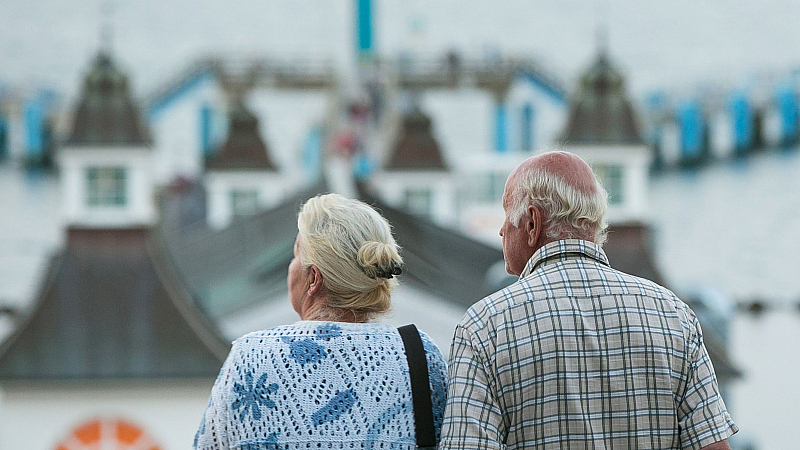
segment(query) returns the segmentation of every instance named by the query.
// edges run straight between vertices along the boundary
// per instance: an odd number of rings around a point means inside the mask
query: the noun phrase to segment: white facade
[[[30,382],[5,383],[0,394],[0,449],[55,450],[58,444],[69,439],[71,433],[82,424],[95,419],[106,420],[120,419],[137,426],[162,450],[182,450],[191,448],[194,436],[206,407],[214,378],[190,380],[56,382],[40,383]],[[67,447],[71,450],[81,450],[85,448],[118,448],[109,446],[87,447]]]
[[[394,170],[380,172],[374,176],[375,186],[383,200],[390,206],[423,216],[428,217],[436,223],[443,226],[453,226],[457,225],[456,194],[452,173],[447,171],[430,170],[407,171]]]
[[[642,221],[647,211],[647,200],[646,196],[647,188],[648,171],[651,160],[651,153],[645,145],[590,145],[572,146],[566,145],[565,149],[583,158],[595,171],[609,194],[609,205],[606,216],[607,221],[612,224],[633,221]]]
[[[733,120],[729,111],[720,111],[713,116],[709,123],[710,129],[710,149],[711,153],[715,158],[722,159],[728,158],[733,154],[735,145],[734,140]]]
[[[225,95],[215,77],[205,76],[194,85],[194,86],[162,105],[151,110],[148,122],[153,135],[155,156],[157,163],[155,167],[155,180],[158,185],[165,185],[177,177],[196,179],[203,173],[204,161],[202,134],[202,110],[209,107],[213,113],[210,134],[213,141],[223,135],[227,127],[227,120],[224,114],[226,103]]]
[[[283,199],[287,193],[297,189],[297,183],[277,172],[261,171],[231,171],[211,171],[205,175],[205,182],[207,193],[207,224],[214,229],[221,229],[228,226],[236,214],[253,214],[277,206]],[[255,203],[252,208],[237,206],[235,196],[240,195],[245,198],[251,194],[255,195]]]
[[[58,161],[60,168],[65,222],[66,226],[97,227],[101,228],[116,227],[145,226],[155,224],[157,217],[153,186],[154,165],[152,151],[147,147],[127,147],[84,146],[80,147],[64,147],[58,153]],[[90,170],[97,169],[121,169],[124,173],[120,186],[124,190],[122,201],[114,205],[101,202],[93,204],[90,200]]]

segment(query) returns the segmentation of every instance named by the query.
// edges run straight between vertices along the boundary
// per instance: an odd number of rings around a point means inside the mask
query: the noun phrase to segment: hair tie
[[[367,272],[366,268],[362,268],[362,271],[368,276],[373,279],[379,278],[392,279],[396,275],[402,274],[402,270],[401,266],[392,261],[391,267],[388,269],[376,269],[374,276]]]

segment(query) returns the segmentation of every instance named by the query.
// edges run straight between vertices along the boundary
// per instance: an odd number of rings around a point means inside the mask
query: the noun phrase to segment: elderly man
[[[605,241],[607,195],[589,166],[577,156],[566,152],[550,152],[527,159],[507,179],[502,203],[507,217],[500,231],[507,272],[520,276],[519,281],[473,305],[457,327],[450,355],[449,391],[440,447],[444,449],[560,448],[625,449],[729,448],[726,439],[739,430],[730,418],[720,395],[712,365],[703,343],[701,328],[693,312],[670,291],[656,284],[612,269],[600,246]]]

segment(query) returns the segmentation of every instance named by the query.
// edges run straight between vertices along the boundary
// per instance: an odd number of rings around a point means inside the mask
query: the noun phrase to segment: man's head
[[[607,225],[604,219],[608,196],[590,167],[581,158],[568,152],[556,151],[533,156],[522,163],[508,176],[503,196],[503,206],[506,217],[500,232],[503,242],[503,249],[507,273],[520,275],[531,256],[540,248],[550,242],[565,239],[583,239],[602,245],[605,240]]]

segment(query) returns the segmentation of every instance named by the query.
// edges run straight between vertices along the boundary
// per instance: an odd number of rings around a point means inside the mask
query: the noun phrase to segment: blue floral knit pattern
[[[295,324],[249,334],[236,341],[213,387],[209,404],[195,438],[195,449],[338,449],[394,449],[411,450],[415,448],[414,417],[407,362],[402,341],[395,328],[384,324],[358,324],[303,321]],[[439,350],[426,334],[420,333],[427,354],[436,434],[438,438],[443,419],[446,391],[446,366]]]

